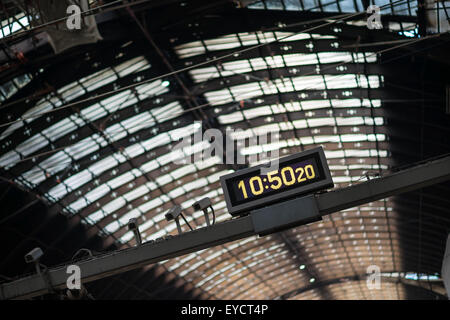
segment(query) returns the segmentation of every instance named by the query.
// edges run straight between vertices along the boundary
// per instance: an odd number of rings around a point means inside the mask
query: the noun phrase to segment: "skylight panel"
[[[354,180],[350,177],[344,176],[333,176],[333,182],[336,183],[346,183],[351,182]]]
[[[258,117],[269,115],[273,114],[272,113],[272,109],[268,106],[261,106],[263,107],[251,108],[253,109],[243,110],[243,112],[244,114],[247,119],[252,119]]]
[[[19,89],[23,88],[25,86],[32,80],[32,75],[30,74],[25,74],[27,73],[20,75],[14,78],[13,81]]]
[[[329,100],[311,100],[307,101],[300,101],[300,103],[302,110],[311,110],[324,108],[328,108],[330,107],[330,103]]]
[[[196,172],[196,168],[194,165],[190,164],[191,165],[184,166],[175,170],[171,172],[172,176],[176,179],[178,179],[186,175],[191,173]]]
[[[77,115],[79,114],[73,114],[69,116],[69,117],[74,123],[80,127],[84,126],[85,124],[86,126],[86,122]]]
[[[218,182],[220,177],[223,175],[227,174],[227,171],[221,171],[219,172],[218,172],[208,176],[207,179],[209,183],[213,183]]]
[[[170,138],[171,136],[172,141],[177,141],[180,139],[193,134],[200,129],[201,125],[197,123],[195,123],[185,127],[177,129],[175,129],[169,132]]]
[[[134,58],[122,63],[118,65],[113,68],[119,75],[121,78],[133,73],[144,70],[150,67],[150,65],[145,57],[141,56]]]
[[[131,231],[129,231],[126,233],[120,238],[120,242],[125,243],[126,243],[131,240],[134,236],[134,233]]]
[[[351,61],[352,57],[350,53],[346,52],[320,52],[316,55],[318,55],[320,63],[334,63],[338,62]]]
[[[128,202],[132,201],[135,199],[140,197],[149,192],[149,190],[147,186],[145,185],[141,185],[141,186],[123,195],[123,196]]]
[[[123,109],[129,103],[125,104],[125,103],[133,97],[129,96],[132,94],[131,90],[126,90],[106,98],[100,101],[100,103],[104,108],[106,110],[110,112],[114,112],[118,110]]]
[[[213,51],[237,48],[243,46],[250,46],[262,43],[272,42],[277,39],[281,39],[280,42],[286,42],[306,40],[311,38],[311,35],[307,33],[303,33],[283,32],[278,31],[274,32],[257,32],[247,33],[231,34],[211,39],[204,40],[205,45],[209,51]],[[175,50],[180,58],[186,58],[206,53],[206,51],[201,41],[195,41],[176,46]],[[337,37],[330,35],[327,36],[316,34],[314,36],[317,38],[331,39]]]
[[[70,119],[66,118],[62,120],[51,126],[47,128],[42,131],[43,135],[47,136],[52,142],[76,129],[77,127]]]
[[[13,165],[14,164],[21,160],[21,158],[19,154],[16,151],[12,150],[8,152],[0,158],[0,166],[6,169],[7,169]]]
[[[206,168],[210,167],[217,164],[221,163],[222,159],[218,156],[213,156],[215,157],[210,157],[202,161],[196,162],[195,165],[197,166],[198,170],[202,170]]]
[[[252,68],[256,71],[260,70],[264,70],[268,68],[268,64],[266,63],[265,59],[264,59],[260,57],[256,58],[253,58],[249,59],[250,64]],[[242,73],[252,71],[250,70],[237,70],[237,73]],[[229,69],[228,67],[225,69]],[[226,76],[225,73],[224,76]],[[224,66],[225,68],[225,63]]]
[[[249,83],[245,84],[231,87],[230,89],[234,96],[240,97],[237,99],[243,99],[250,98],[255,96],[262,95],[263,93],[260,88],[258,84],[259,83]]]
[[[71,161],[70,157],[63,151],[60,151],[38,164],[44,170],[54,173],[58,172],[64,169],[70,165]]]
[[[140,130],[151,126],[155,123],[152,116],[149,112],[143,112],[120,122],[120,125],[127,129],[128,133],[131,134]]]
[[[232,75],[235,73],[241,74],[243,73],[252,71],[252,69],[249,61],[247,60],[237,60],[239,61],[226,62],[222,63],[223,69],[222,75],[227,76]],[[225,71],[233,71],[229,73]]]
[[[122,197],[120,197],[108,203],[102,207],[103,211],[108,215],[122,207],[126,205],[126,202],[124,198]]]
[[[90,202],[88,203],[92,203],[105,195],[111,191],[111,189],[106,185],[104,184],[85,194],[85,198]]]
[[[277,32],[277,38],[279,38],[289,36],[289,38],[279,40],[281,41],[279,42],[289,42],[293,41],[306,40],[311,38],[311,35],[307,33],[301,33],[293,34],[295,33],[282,32],[284,33]]]
[[[279,122],[278,125],[280,130],[282,131],[286,131],[294,129],[294,127],[293,123],[289,122]]]
[[[140,168],[143,172],[149,172],[155,170],[160,166],[158,162],[159,161],[153,160],[142,165]]]
[[[186,276],[188,274],[199,267],[205,263],[205,262],[201,260],[196,263],[195,263],[188,268],[179,273],[179,276],[182,277]]]
[[[139,226],[139,230],[142,232],[143,232],[150,228],[154,225],[154,221],[151,219],[149,220],[148,220]]]
[[[58,200],[64,196],[69,192],[68,187],[69,186],[72,188],[76,188],[92,178],[88,171],[84,170],[84,171],[78,173],[70,177],[62,183],[57,184],[56,186],[49,190],[47,194],[50,198],[54,198]]]
[[[88,76],[79,80],[80,83],[85,87],[87,91],[91,92],[116,80],[117,80],[117,77],[111,68],[107,68],[102,70]]]
[[[252,146],[245,148],[241,148],[240,151],[242,155],[251,155],[258,154],[264,151],[264,150],[268,151],[272,150],[276,150],[287,146],[287,142],[285,141],[281,141],[281,142],[270,144],[260,145],[256,146]]]
[[[336,117],[336,122],[338,126],[341,126],[360,125],[364,124],[364,118],[362,117],[346,117],[344,118],[340,117]]]
[[[93,136],[85,138],[74,145],[70,146],[68,146],[64,151],[68,153],[76,160],[81,158],[89,154],[98,150],[99,148],[99,143],[102,143],[106,145],[106,143],[103,138],[99,135],[98,134],[94,134]]]
[[[204,40],[205,46],[206,44],[207,49],[212,51],[229,49],[239,47],[240,43],[238,37],[234,34],[230,34],[232,35],[227,35],[223,36],[213,39]]]
[[[227,89],[222,89],[224,90],[221,90],[206,92],[204,94],[208,101],[211,105],[215,105],[224,104],[233,101],[232,97]]]
[[[14,16],[12,23],[10,23],[9,18],[6,20],[1,21],[1,22],[0,29],[1,27],[0,35],[0,39],[7,36],[28,26],[30,21],[28,17],[22,12]],[[6,7],[5,10],[6,12]]]
[[[303,54],[300,53],[296,54],[289,54],[283,55],[285,62],[287,66],[310,65],[318,63],[317,56],[316,54]]]
[[[160,176],[156,179],[156,183],[161,186],[163,186],[168,183],[172,182],[174,180],[169,174],[165,174],[167,175]]]
[[[103,219],[104,215],[102,211],[100,210],[90,214],[87,218],[87,220],[91,222],[92,224],[96,223],[102,219]]]
[[[375,156],[386,157],[388,153],[384,150],[380,150],[379,155],[377,151],[378,150],[362,150],[346,149],[344,154],[344,150],[325,150],[325,154],[327,159],[336,159],[348,157],[370,157]]]
[[[147,98],[165,93],[169,91],[168,87],[162,86],[162,80],[158,80],[153,82],[143,84],[135,87],[135,89],[137,92],[139,96],[139,98],[143,100]]]
[[[115,189],[120,186],[133,180],[141,175],[140,171],[136,169],[131,170],[133,171],[129,171],[107,182],[107,184],[111,189]]]
[[[23,125],[23,121],[18,121],[20,122],[16,122],[11,125],[2,133],[1,132],[0,141],[4,139],[12,133],[19,128],[21,128]]]
[[[125,214],[119,219],[119,223],[122,225],[126,224],[128,223],[130,219],[137,218],[141,216],[141,213],[136,209],[135,209]]]
[[[114,221],[112,222],[105,227],[104,230],[109,233],[113,233],[117,231],[120,227],[119,223],[118,221]]]
[[[144,213],[148,212],[153,209],[163,204],[163,202],[160,198],[156,198],[154,199],[149,201],[138,207],[139,210]],[[156,222],[159,222],[154,219],[152,219]]]
[[[367,76],[357,75],[358,81],[360,82],[360,86],[364,88],[370,87],[371,88],[376,88],[380,87],[380,82],[379,77],[375,75],[371,75]]]
[[[189,192],[189,191],[203,187],[207,185],[208,185],[208,183],[207,179],[203,178],[199,179],[198,179],[189,183],[186,183],[184,186],[185,190]]]
[[[201,68],[189,70],[189,73],[193,79],[197,82],[200,82],[208,80],[214,78],[218,78],[220,75],[216,67],[204,67],[206,68]],[[231,74],[233,73],[229,72],[231,76]]]
[[[72,190],[76,189],[79,187],[92,179],[92,177],[91,173],[86,170],[84,170],[72,176],[65,180],[63,184],[67,185],[71,191]]]
[[[105,109],[100,106],[101,105],[97,103],[93,105],[80,111],[80,112],[82,116],[83,117],[90,121],[94,121],[98,119],[107,115],[107,113]]]
[[[133,158],[145,152],[145,149],[139,144],[134,144],[124,150],[124,152],[128,157]]]
[[[326,84],[328,89],[350,88],[353,88],[358,86],[358,84],[356,80],[356,76],[352,74],[345,74],[343,75],[325,75]],[[359,82],[361,87],[366,87],[363,82]]]
[[[161,230],[153,234],[146,238],[146,241],[154,240],[162,237],[166,235],[167,233],[168,232],[164,229]]]
[[[79,85],[78,82],[73,82],[66,86],[57,90],[58,95],[59,93],[60,98],[66,101],[70,101],[86,93],[82,86]]]
[[[174,161],[174,159],[180,159],[180,154],[181,150],[175,150],[161,156],[157,159],[160,165],[163,166],[170,163]]]
[[[331,102],[332,103],[333,107],[340,108],[359,107],[361,107],[361,100],[359,99],[344,99],[340,100],[336,99],[332,99]]]
[[[290,92],[294,91],[294,87],[292,85],[291,81],[289,81],[289,79],[284,78],[282,79],[276,79],[269,82],[260,82],[260,85],[265,95],[266,94],[275,94],[281,92],[281,93],[286,92]]]
[[[211,145],[208,141],[204,140],[201,140],[201,141],[194,144],[190,144],[184,147],[180,150],[176,150],[172,151],[174,153],[172,154],[171,155],[172,159],[176,159],[183,158],[202,151],[206,149]],[[181,151],[182,152],[177,152],[177,151]]]
[[[237,35],[244,46],[256,45],[258,42],[257,37],[255,33],[238,33]]]
[[[18,152],[25,156],[29,155],[38,150],[43,148],[50,143],[48,141],[41,133],[38,133],[19,145],[16,149],[17,151]]]
[[[113,142],[114,142],[126,137],[128,135],[127,130],[122,127],[121,123],[115,123],[114,125],[110,126],[103,131],[106,136]]]
[[[379,151],[374,149],[366,150],[359,150],[349,149],[351,150],[346,150],[346,155],[350,157],[371,157],[376,156],[385,157],[387,156],[387,152],[385,150],[381,150]]]
[[[283,59],[281,56],[277,55],[275,56],[269,56],[264,58],[265,61],[269,68],[280,68],[284,67],[284,64]]]
[[[297,91],[301,90],[310,89],[325,89],[325,87],[322,76],[300,76],[302,77],[297,77],[291,78],[292,82],[294,83],[294,87]]]
[[[184,257],[172,266],[168,268],[170,270],[168,271],[173,271],[179,267],[186,264],[189,260],[190,261],[195,258],[198,254],[197,253],[193,253],[189,255]]]
[[[195,42],[191,42],[177,46],[176,45],[175,50],[181,59],[186,58],[205,53],[206,49],[201,42],[202,41],[193,41]]]
[[[44,173],[44,171],[39,169],[34,169],[36,170],[31,170],[23,174],[22,175],[21,177],[27,181],[31,182],[32,184],[36,185],[46,180],[47,177],[46,176]]]
[[[153,109],[150,111],[153,116],[154,117],[155,117],[157,121],[162,122],[172,119],[182,114],[184,111],[182,107],[178,101],[177,101],[170,103],[162,107]]]
[[[377,54],[373,52],[367,52],[363,53],[352,53],[352,56],[355,63],[373,63],[377,61]]]
[[[147,140],[143,141],[140,143],[145,149],[147,151],[154,149],[163,145],[169,144],[171,141],[171,139],[168,133],[164,132],[165,133],[158,134],[158,135]]]
[[[0,93],[1,93],[0,97],[1,97],[6,100],[13,96],[14,94],[18,92],[18,88],[15,86],[13,81],[9,81],[4,84],[0,85]]]
[[[24,113],[23,118],[28,118],[25,120],[27,123],[33,121],[40,117],[40,115],[48,111],[53,109],[54,107],[58,107],[62,105],[62,103],[59,98],[55,97],[53,97],[49,99],[45,98],[39,101],[36,106],[30,109]]]
[[[311,34],[311,38],[314,39],[337,39],[337,37],[333,35],[329,35],[315,34]]]
[[[184,194],[185,194],[184,188],[183,187],[179,187],[179,188],[174,189],[169,192],[168,194],[170,198],[174,199]]]
[[[85,198],[81,198],[79,199],[68,206],[68,209],[72,210],[76,212],[87,206],[89,204]]]
[[[120,162],[112,155],[98,161],[93,164],[89,167],[89,170],[96,176],[98,176],[103,172],[119,164]]]

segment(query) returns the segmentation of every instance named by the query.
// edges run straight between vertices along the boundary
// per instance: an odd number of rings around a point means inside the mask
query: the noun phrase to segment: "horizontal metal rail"
[[[75,263],[81,270],[81,280],[85,283],[110,276],[161,261],[225,243],[259,234],[266,234],[318,220],[322,216],[394,195],[425,187],[445,181],[450,180],[450,156],[432,161],[379,178],[329,192],[287,201],[264,208],[253,211],[248,215],[178,235],[145,243],[140,246],[108,253]],[[66,281],[70,275],[66,272],[67,266],[49,269],[45,276],[36,274],[0,285],[0,299],[23,299],[41,295],[49,292],[50,286],[53,290],[66,288]],[[293,212],[292,207],[307,209]],[[269,213],[273,211],[273,219]],[[297,206],[292,205],[298,202]]]

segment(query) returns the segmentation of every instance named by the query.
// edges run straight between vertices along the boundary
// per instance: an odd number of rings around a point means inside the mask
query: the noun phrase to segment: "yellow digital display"
[[[299,185],[304,185],[317,180],[320,176],[314,159],[291,164],[267,173],[267,175],[255,175],[250,177],[234,180],[230,183],[234,198],[236,203],[242,203],[243,201],[257,197],[262,197],[284,191],[286,189],[294,188]]]

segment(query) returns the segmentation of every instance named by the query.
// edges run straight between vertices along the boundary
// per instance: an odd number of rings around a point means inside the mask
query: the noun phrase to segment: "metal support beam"
[[[161,261],[250,236],[289,228],[310,222],[312,218],[325,215],[365,203],[436,184],[450,179],[450,156],[432,161],[379,178],[345,188],[338,189],[330,192],[291,200],[281,204],[273,204],[273,214],[278,215],[283,207],[291,208],[302,208],[291,203],[306,204],[313,212],[299,211],[282,214],[282,221],[267,218],[268,207],[252,211],[249,215],[185,233],[174,237],[171,236],[142,244],[141,246],[109,253],[76,263],[81,269],[82,282],[85,283]],[[0,299],[18,299],[29,298],[47,293],[48,285],[40,275],[32,275],[0,286]],[[65,288],[67,279],[66,266],[48,270],[48,278],[54,290]],[[268,224],[271,219],[277,225],[272,227]]]

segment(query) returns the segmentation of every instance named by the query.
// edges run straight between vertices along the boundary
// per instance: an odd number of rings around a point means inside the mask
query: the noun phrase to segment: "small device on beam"
[[[141,245],[142,244],[142,240],[140,232],[138,227],[138,223],[136,218],[133,218],[129,220],[128,225],[128,229],[133,232],[136,240],[137,245]]]
[[[211,226],[208,214],[208,208],[212,208],[211,209],[213,213],[213,224],[215,224],[215,216],[211,201],[209,197],[206,197],[196,202],[192,205],[193,209],[196,211],[202,210],[204,213],[205,218],[207,226]]]
[[[318,147],[307,151],[285,157],[277,160],[278,163],[272,162],[241,170],[221,177],[220,179],[229,213],[234,216],[246,214],[251,210],[259,208],[275,203],[317,191],[333,187],[334,185],[326,160],[322,147]],[[278,168],[268,172],[261,172],[265,168]]]
[[[167,221],[175,220],[178,232],[180,235],[182,232],[182,230],[179,221],[179,217],[182,213],[182,210],[180,206],[178,205],[176,205],[170,209],[166,214],[165,216]]]
[[[41,274],[40,265],[40,260],[44,254],[41,248],[37,247],[38,248],[35,248],[24,256],[26,263],[31,264],[32,262],[35,266],[36,271],[39,275]]]

